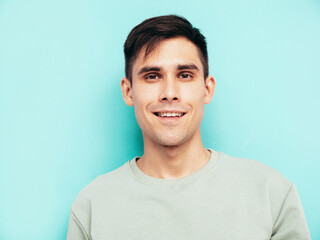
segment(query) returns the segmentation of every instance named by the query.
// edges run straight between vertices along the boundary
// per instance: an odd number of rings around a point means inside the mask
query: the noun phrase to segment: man
[[[213,97],[215,86],[215,79],[208,74],[208,58],[205,37],[185,19],[174,15],[169,15],[147,19],[131,31],[124,45],[126,68],[126,77],[121,80],[121,87],[124,100],[127,105],[134,106],[137,122],[142,130],[144,145],[144,154],[129,161],[119,168],[96,179],[80,192],[72,207],[67,239],[90,239],[94,240],[109,239],[125,239],[150,240],[163,239],[186,240],[192,239],[209,240],[247,240],[270,239],[277,240],[310,239],[309,233],[301,205],[294,185],[276,171],[256,161],[231,157],[211,149],[205,149],[201,139],[200,126],[204,111],[204,104],[208,104]]]

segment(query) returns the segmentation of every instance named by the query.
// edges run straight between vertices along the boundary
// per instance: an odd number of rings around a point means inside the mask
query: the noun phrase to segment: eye
[[[157,74],[148,74],[150,75],[146,75],[145,78],[147,80],[156,80],[160,78]]]
[[[187,73],[181,73],[179,76],[179,78],[186,79],[191,79],[193,76],[191,74]]]

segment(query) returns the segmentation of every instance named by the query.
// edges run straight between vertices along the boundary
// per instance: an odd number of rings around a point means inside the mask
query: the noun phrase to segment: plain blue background
[[[313,240],[320,240],[320,164],[319,160],[320,132],[319,123],[320,81],[320,2],[316,0],[207,0],[191,1],[183,0],[148,1],[57,0],[53,1],[33,0],[28,1],[0,0],[0,240],[65,239],[70,207],[78,192],[98,175],[113,170],[135,156],[143,153],[141,132],[135,120],[133,109],[124,104],[120,89],[120,81],[124,74],[123,43],[131,28],[146,18],[158,15],[173,13],[185,16],[207,37],[209,50],[210,72],[216,79],[216,92],[212,103],[206,106],[206,111],[202,126],[202,133],[205,146],[231,155],[256,159],[278,170],[297,185]]]

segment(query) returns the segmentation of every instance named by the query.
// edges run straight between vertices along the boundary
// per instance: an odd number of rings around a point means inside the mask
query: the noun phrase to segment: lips
[[[164,118],[179,118],[185,115],[187,113],[183,112],[164,112],[160,111],[162,112],[153,112],[153,114],[159,117]]]

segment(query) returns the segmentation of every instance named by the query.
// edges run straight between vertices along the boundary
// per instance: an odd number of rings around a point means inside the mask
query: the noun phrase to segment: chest
[[[150,193],[146,192],[137,194],[130,194],[125,197],[114,198],[110,201],[95,203],[99,205],[106,204],[106,206],[100,206],[96,208],[93,205],[91,233],[92,239],[96,240],[105,239],[135,239],[139,240],[150,239],[156,240],[161,239],[189,240],[193,239],[210,240],[226,240],[235,239],[239,240],[256,239],[270,239],[272,226],[267,205],[261,201],[253,201],[245,195],[237,193],[223,194],[199,191],[195,190],[194,192],[184,191],[179,192],[169,191],[165,192],[157,191]],[[99,208],[99,212],[94,210]]]

